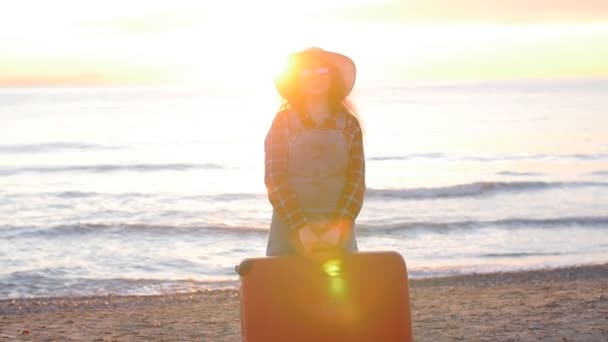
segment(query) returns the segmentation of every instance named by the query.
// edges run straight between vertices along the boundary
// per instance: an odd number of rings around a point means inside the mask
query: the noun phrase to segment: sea
[[[239,287],[234,267],[246,258],[264,256],[272,210],[264,184],[264,138],[280,105],[271,83],[254,86],[172,86],[56,88],[0,88],[0,299],[92,295],[150,295]],[[608,79],[581,79],[573,80],[526,80],[466,82],[361,83],[352,94],[364,130],[367,194],[356,227],[360,251],[398,251],[406,261],[410,278],[536,269],[604,263],[608,262]]]

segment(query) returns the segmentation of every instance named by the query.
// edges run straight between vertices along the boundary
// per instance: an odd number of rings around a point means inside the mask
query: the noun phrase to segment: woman
[[[265,141],[265,180],[269,200],[273,207],[273,213],[266,255],[283,255],[308,253],[321,249],[356,251],[357,247],[354,231],[354,222],[360,212],[365,192],[365,168],[361,125],[346,98],[354,86],[356,71],[355,64],[349,57],[317,48],[311,48],[289,55],[286,70],[275,79],[275,85],[283,100],[282,110],[276,115]]]

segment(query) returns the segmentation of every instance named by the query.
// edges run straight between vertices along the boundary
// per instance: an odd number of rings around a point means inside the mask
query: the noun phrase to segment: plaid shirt
[[[265,183],[267,188],[269,201],[283,222],[293,229],[297,229],[307,224],[307,219],[299,205],[296,195],[288,183],[288,156],[290,128],[288,111],[282,111],[277,114],[265,139]],[[365,163],[361,128],[357,119],[352,115],[347,115],[344,131],[349,148],[349,164],[347,170],[347,177],[344,191],[338,203],[336,219],[354,221],[362,207],[365,191]],[[317,124],[307,115],[302,121],[303,128],[315,128]],[[332,117],[321,124],[318,128],[336,128],[335,118]]]

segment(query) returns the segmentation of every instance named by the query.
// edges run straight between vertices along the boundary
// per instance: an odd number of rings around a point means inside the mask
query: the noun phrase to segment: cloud
[[[161,11],[157,11],[127,16],[123,16],[100,20],[90,25],[89,28],[93,27],[98,30],[114,31],[118,31],[137,34],[142,33],[154,33],[178,30],[193,27],[205,23],[208,19],[209,12],[200,8],[190,9],[176,8]]]
[[[175,75],[220,75],[217,65],[235,71],[232,59],[246,51],[250,60],[263,61],[312,44],[353,54],[361,63],[361,77],[390,74],[400,78],[526,77],[581,76],[608,75],[608,50],[601,44],[608,35],[608,0],[602,0],[415,0],[310,0],[306,3],[274,0],[240,1],[152,0],[140,3],[111,0],[96,3],[62,0],[47,3],[22,0],[0,13],[0,70],[3,84],[66,84],[168,80]]]
[[[544,23],[587,22],[608,21],[608,1],[604,0],[469,0],[391,0],[377,4],[373,3],[336,11],[328,12],[323,16],[325,20],[342,21],[364,23],[401,23],[422,22],[447,24],[448,23],[488,23],[492,24],[513,23]]]

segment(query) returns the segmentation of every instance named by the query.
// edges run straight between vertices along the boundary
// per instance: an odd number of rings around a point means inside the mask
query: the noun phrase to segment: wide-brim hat
[[[290,91],[297,80],[298,72],[302,66],[311,61],[321,61],[332,65],[339,72],[336,76],[342,85],[343,94],[340,94],[342,98],[348,96],[354,87],[356,76],[356,66],[352,59],[342,54],[326,50],[316,47],[312,47],[290,54],[287,58],[286,67],[273,79],[278,92],[282,97],[287,98],[290,96]]]

